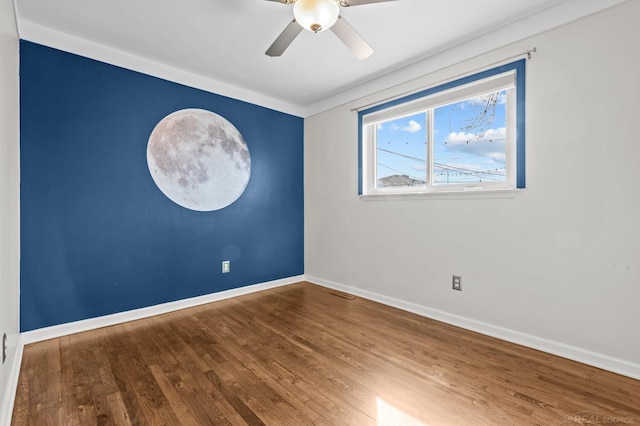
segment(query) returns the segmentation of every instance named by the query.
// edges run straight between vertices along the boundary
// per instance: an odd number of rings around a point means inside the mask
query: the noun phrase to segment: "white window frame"
[[[524,187],[524,59],[472,75],[381,104],[359,112],[360,181],[359,194],[365,197],[374,196],[456,193],[504,191],[513,191]],[[502,182],[475,182],[448,184],[433,184],[433,111],[441,106],[461,101],[477,96],[503,90],[507,90],[506,129],[506,180]],[[398,187],[377,187],[377,153],[376,126],[380,123],[422,112],[426,113],[427,121],[427,168],[426,172],[427,180],[426,185]]]

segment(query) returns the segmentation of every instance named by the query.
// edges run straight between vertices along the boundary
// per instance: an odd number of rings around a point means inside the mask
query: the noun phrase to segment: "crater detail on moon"
[[[247,145],[239,131],[223,117],[210,111],[199,109],[184,109],[172,113],[162,119],[155,127],[150,135],[147,147],[147,164],[152,177],[159,189],[171,200],[181,206],[195,211],[209,211],[218,210],[228,206],[238,199],[244,191],[250,178],[251,160]]]

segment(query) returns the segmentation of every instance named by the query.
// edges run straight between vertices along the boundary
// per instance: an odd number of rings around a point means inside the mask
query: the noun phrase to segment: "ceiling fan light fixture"
[[[335,24],[339,16],[339,6],[336,0],[296,0],[293,6],[293,11],[295,19],[301,27],[309,31],[316,33],[329,29]]]

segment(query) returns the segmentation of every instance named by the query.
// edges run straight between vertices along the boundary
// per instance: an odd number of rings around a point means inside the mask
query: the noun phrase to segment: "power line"
[[[475,174],[475,175],[479,174],[499,176],[504,176],[499,173],[493,173],[492,170],[498,170],[496,169],[476,170],[468,169],[460,167],[443,164],[434,162],[434,167],[439,167],[443,169],[451,170],[463,174],[468,175]],[[506,170],[506,166],[504,169]]]
[[[479,139],[474,139],[476,140],[471,139],[467,140],[466,141],[467,144],[472,143],[483,142],[487,142],[491,143],[499,141],[505,141],[508,139],[504,138],[495,138],[485,139],[481,138]],[[441,141],[443,142],[434,141],[434,144],[447,145],[450,143],[448,140]]]
[[[491,171],[494,169],[480,170],[475,170],[434,162],[434,168],[438,167],[444,170],[453,171],[462,175],[468,176],[475,175],[487,179],[499,181],[500,179],[493,178],[492,176],[505,176],[501,173],[495,173]],[[378,150],[415,161],[426,164],[426,159],[411,156],[394,151],[378,147],[377,148]],[[380,163],[377,164],[404,175],[406,174],[405,172],[398,170]],[[415,177],[407,175],[408,176],[415,179]]]
[[[426,163],[426,159],[422,159],[420,158],[414,157],[404,154],[389,150],[378,147],[377,149],[381,151],[396,155],[402,157],[416,161],[423,162],[421,163]]]

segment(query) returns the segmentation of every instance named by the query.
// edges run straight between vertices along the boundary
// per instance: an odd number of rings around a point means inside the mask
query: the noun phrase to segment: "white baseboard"
[[[18,335],[16,347],[10,369],[10,373],[7,381],[3,399],[0,402],[0,426],[10,426],[18,383],[24,345],[21,335]]]
[[[459,327],[510,342],[538,350],[599,368],[629,377],[640,380],[640,364],[630,362],[559,342],[554,341],[486,323],[394,298],[316,277],[306,275],[306,281],[323,286],[352,294],[390,306]]]
[[[145,318],[239,296],[300,282],[305,280],[305,275],[296,276],[224,291],[162,304],[104,316],[43,328],[21,333],[19,336],[3,400],[0,403],[0,426],[10,426],[13,408],[15,401],[24,346],[28,344],[72,334]]]
[[[233,289],[210,294],[152,306],[104,316],[28,331],[21,334],[22,340],[24,345],[72,334],[145,318],[217,301],[291,284],[305,280],[305,275],[301,275]]]
[[[144,318],[243,295],[304,281],[349,293],[390,306],[456,326],[503,340],[542,351],[636,379],[640,381],[640,364],[630,362],[598,353],[505,328],[478,321],[354,287],[307,275],[301,275],[206,295],[129,311],[40,329],[22,333],[19,337],[4,398],[0,403],[0,426],[10,426],[17,387],[24,345],[76,333]]]

